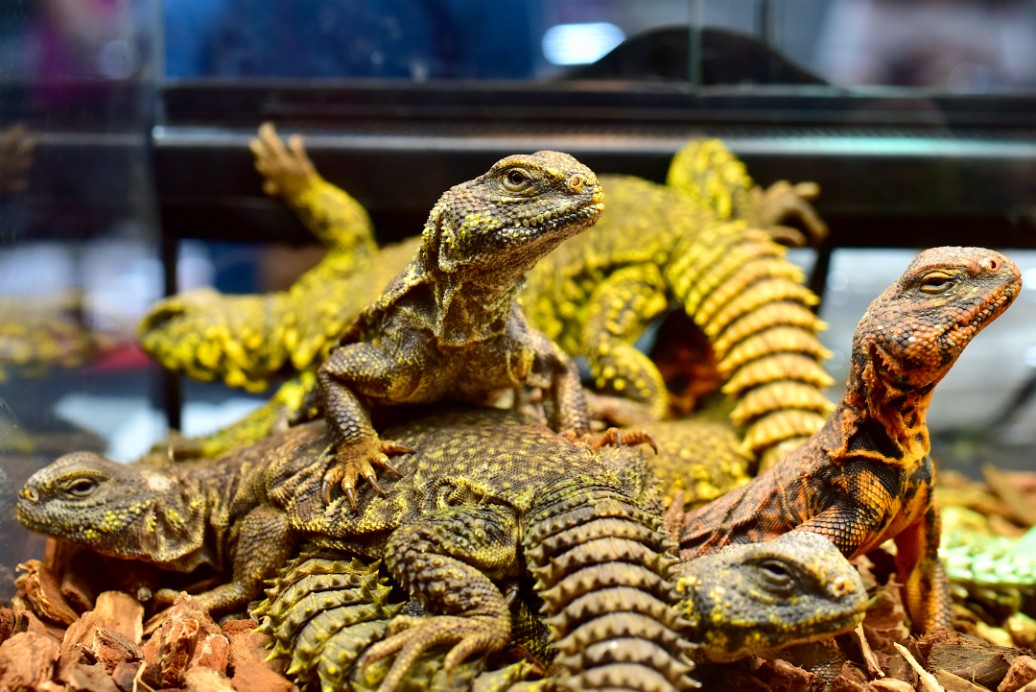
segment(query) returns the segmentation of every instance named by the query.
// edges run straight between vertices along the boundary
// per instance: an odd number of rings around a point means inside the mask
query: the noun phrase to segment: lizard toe
[[[613,427],[606,430],[597,438],[590,441],[590,447],[596,450],[608,446],[614,447],[635,446],[642,444],[648,444],[657,455],[658,447],[651,435],[647,431],[639,429],[621,430]]]
[[[379,688],[383,692],[391,692],[399,687],[416,660],[426,651],[436,646],[453,644],[444,661],[443,667],[448,676],[461,663],[472,655],[494,651],[505,645],[509,634],[509,628],[501,625],[496,618],[475,616],[449,616],[415,617],[397,616],[390,628],[391,636],[368,649],[360,664],[365,667],[388,656],[396,655],[393,664]]]

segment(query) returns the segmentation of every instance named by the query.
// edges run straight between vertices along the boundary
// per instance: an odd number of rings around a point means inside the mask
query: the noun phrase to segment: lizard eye
[[[786,564],[779,560],[773,559],[767,559],[757,563],[757,572],[764,585],[772,590],[783,591],[790,590],[793,585],[793,574]]]
[[[515,168],[507,171],[503,178],[503,184],[506,189],[512,192],[519,192],[526,189],[531,185],[532,179],[528,172],[520,168]]]
[[[98,486],[98,482],[91,478],[82,477],[76,479],[65,485],[64,491],[70,495],[81,498],[86,497],[93,493]]]
[[[944,292],[954,285],[954,277],[948,274],[941,272],[934,272],[925,276],[920,280],[919,285],[920,290],[925,293],[934,295],[939,294]]]

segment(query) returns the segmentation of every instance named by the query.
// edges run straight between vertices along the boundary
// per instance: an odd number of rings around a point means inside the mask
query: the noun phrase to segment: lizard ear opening
[[[140,546],[141,554],[157,564],[167,563],[199,550],[203,545],[205,537],[205,523],[200,506],[193,506],[185,497],[179,496],[180,501],[168,502],[161,498],[154,500],[142,515],[136,525],[142,530],[140,534]],[[191,570],[198,565],[193,564],[180,566]]]
[[[457,226],[447,209],[442,204],[437,204],[430,214],[422,233],[422,247],[431,265],[444,272],[450,273],[456,270],[462,262],[462,253],[459,245],[457,233]]]

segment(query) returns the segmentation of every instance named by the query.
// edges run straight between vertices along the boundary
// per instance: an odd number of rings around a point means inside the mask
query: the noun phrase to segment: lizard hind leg
[[[366,650],[361,663],[365,666],[394,654],[395,660],[379,689],[389,692],[398,688],[405,680],[412,666],[424,652],[435,647],[451,646],[442,664],[447,676],[462,662],[473,655],[497,652],[507,644],[511,633],[510,609],[504,596],[492,580],[512,575],[517,568],[518,527],[512,510],[496,505],[476,506],[463,505],[443,508],[395,531],[387,541],[385,562],[393,576],[431,615],[424,617],[397,616],[390,626],[390,637]]]
[[[649,264],[623,268],[615,272],[595,289],[589,301],[587,319],[583,334],[583,342],[595,387],[647,405],[652,418],[663,419],[668,413],[668,394],[660,373],[648,357],[632,345],[644,332],[652,319],[663,312],[667,306],[666,291],[664,281],[657,267]]]

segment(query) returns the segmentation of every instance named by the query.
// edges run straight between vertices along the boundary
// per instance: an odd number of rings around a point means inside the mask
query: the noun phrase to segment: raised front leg
[[[387,542],[385,562],[392,575],[430,614],[425,617],[396,617],[390,626],[390,637],[369,649],[363,658],[366,664],[395,654],[395,662],[379,688],[385,692],[396,689],[419,656],[431,647],[451,645],[442,667],[448,674],[468,657],[498,651],[508,643],[511,631],[510,610],[505,598],[492,580],[514,575],[518,569],[517,548],[519,531],[513,510],[497,505],[448,507],[441,509],[395,531]]]
[[[649,322],[667,308],[665,282],[655,265],[639,265],[625,268],[612,274],[595,289],[589,301],[583,337],[587,358],[596,388],[646,404],[654,418],[663,419],[668,412],[668,394],[660,373],[647,356],[636,349],[632,343],[642,336]]]
[[[273,125],[267,122],[260,126],[257,137],[250,141],[250,148],[255,158],[255,168],[264,177],[263,190],[267,195],[281,197],[296,213],[301,221],[317,238],[331,249],[340,253],[339,261],[353,261],[369,256],[378,250],[373,235],[373,226],[365,209],[352,197],[342,189],[330,184],[319,175],[306,153],[301,136],[295,135],[289,137],[287,147],[279,138]]]
[[[897,577],[903,584],[904,603],[912,621],[915,630],[924,633],[936,628],[952,626],[949,586],[944,568],[938,557],[938,549],[940,538],[940,515],[935,504],[929,506],[922,519],[903,530],[895,539]]]
[[[570,358],[560,347],[541,332],[530,327],[524,321],[524,317],[512,318],[511,330],[515,355],[512,359],[512,379],[530,386],[545,389],[547,412],[551,427],[556,431],[576,438],[589,432],[589,409],[577,368]]]
[[[267,506],[261,506],[254,509],[241,519],[233,555],[232,576],[231,581],[195,596],[199,604],[208,611],[223,612],[241,608],[262,595],[265,582],[272,577],[292,554],[296,543],[295,537],[289,528],[286,515],[280,510]],[[155,595],[159,602],[173,602],[178,592],[164,588]]]
[[[846,558],[855,557],[863,546],[879,532],[880,520],[880,513],[867,503],[837,503],[795,527],[795,530],[807,531],[825,536],[839,549]]]
[[[388,455],[410,452],[409,448],[390,440],[381,440],[372,425],[370,415],[358,396],[404,402],[420,381],[421,364],[413,361],[401,362],[381,347],[367,343],[354,343],[336,349],[318,371],[317,378],[323,396],[325,412],[333,442],[335,464],[324,474],[325,502],[329,501],[331,488],[338,484],[356,509],[355,489],[358,478],[362,477],[379,492],[374,465],[395,472]]]

